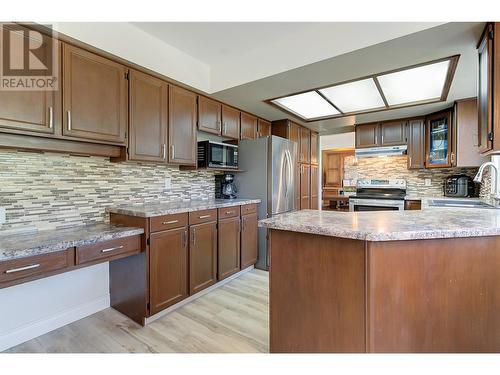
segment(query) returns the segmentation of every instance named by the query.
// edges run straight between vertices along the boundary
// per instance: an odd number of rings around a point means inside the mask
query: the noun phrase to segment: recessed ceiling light
[[[389,106],[411,103],[422,101],[439,99],[442,95],[449,67],[450,62],[447,60],[436,63],[377,76],[380,85]]]
[[[370,78],[338,85],[318,90],[340,110],[344,113],[359,111],[364,111],[377,108],[384,108],[385,104],[381,96],[373,79]]]
[[[311,91],[305,93],[294,95],[272,100],[272,102],[291,112],[292,112],[305,119],[309,120],[311,119],[337,115],[341,113],[323,98],[315,91]]]

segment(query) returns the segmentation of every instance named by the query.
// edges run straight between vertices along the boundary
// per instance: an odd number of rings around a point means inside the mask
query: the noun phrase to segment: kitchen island
[[[445,208],[419,211],[380,212],[339,212],[306,210],[280,215],[260,221],[259,226],[270,228],[270,352],[500,352],[500,211],[492,209]]]

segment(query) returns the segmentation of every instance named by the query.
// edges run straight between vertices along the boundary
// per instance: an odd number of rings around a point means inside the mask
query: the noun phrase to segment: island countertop
[[[431,210],[385,211],[361,212],[343,212],[308,210],[297,211],[283,214],[259,221],[259,226],[272,229],[368,241],[389,241],[467,237],[500,236],[500,210],[492,209],[460,208],[436,208]]]

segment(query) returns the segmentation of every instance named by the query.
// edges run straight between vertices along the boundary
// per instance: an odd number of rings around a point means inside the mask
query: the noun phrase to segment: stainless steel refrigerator
[[[297,143],[274,135],[253,140],[241,140],[239,146],[239,168],[244,171],[234,175],[239,197],[246,198],[258,198],[262,200],[258,210],[258,220],[283,213],[295,210],[295,182],[298,177],[296,165]],[[269,261],[267,242],[267,230],[263,228],[258,228],[258,256],[257,268],[268,269]]]

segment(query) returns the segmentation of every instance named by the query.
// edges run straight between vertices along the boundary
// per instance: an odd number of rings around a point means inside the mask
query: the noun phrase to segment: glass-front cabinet
[[[452,112],[449,110],[436,113],[427,117],[426,132],[426,168],[436,168],[451,167],[454,161],[454,154],[452,148]]]

